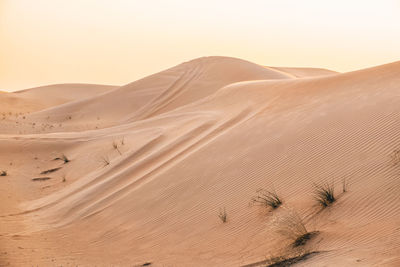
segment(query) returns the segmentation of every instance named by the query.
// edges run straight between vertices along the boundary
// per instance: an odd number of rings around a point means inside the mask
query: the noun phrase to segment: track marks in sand
[[[178,77],[174,83],[166,89],[157,97],[136,112],[133,116],[136,120],[142,120],[152,116],[169,104],[181,94],[186,90],[188,90],[188,86],[193,80],[197,78],[202,74],[201,67],[198,62],[195,67],[185,71],[182,75]]]

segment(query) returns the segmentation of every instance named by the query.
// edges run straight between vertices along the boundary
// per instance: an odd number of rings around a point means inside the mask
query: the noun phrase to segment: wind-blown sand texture
[[[240,59],[221,57],[207,57],[196,59],[120,87],[74,84],[48,86],[11,93],[0,92],[0,170],[7,170],[7,176],[0,176],[0,266],[140,266],[147,263],[153,266],[262,266],[266,259],[290,254],[294,249],[290,239],[279,232],[284,216],[295,210],[309,231],[319,231],[300,249],[314,253],[296,264],[300,266],[400,266],[400,166],[394,153],[400,146],[400,62],[343,74],[321,69],[264,67]],[[274,210],[249,204],[259,188],[272,189],[283,199],[283,205]],[[336,201],[324,210],[317,206],[313,196],[314,184],[334,183]],[[228,222],[222,223],[217,214],[225,207]],[[346,192],[342,192],[343,180],[347,185]],[[63,153],[70,161],[64,164]]]

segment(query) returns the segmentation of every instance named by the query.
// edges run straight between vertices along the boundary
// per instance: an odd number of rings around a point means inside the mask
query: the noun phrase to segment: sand
[[[396,151],[400,146],[400,62],[347,73],[339,73],[322,69],[266,67],[239,59],[222,57],[207,57],[196,59],[123,86],[73,85],[57,85],[0,94],[2,116],[0,120],[0,170],[7,170],[7,176],[0,176],[0,266],[141,266],[146,263],[152,266],[259,266],[271,257],[288,257],[308,252],[316,252],[298,262],[297,266],[400,266],[400,163],[396,159]],[[317,233],[300,247],[293,247],[291,237],[280,233],[293,219],[296,213],[308,231]],[[267,207],[250,205],[259,188],[274,190],[284,201],[275,211]],[[313,195],[314,184],[334,184],[336,201],[326,208],[317,205]],[[226,210],[227,220],[224,224],[218,216],[221,210]],[[70,161],[54,160],[65,154]],[[43,181],[31,179],[49,177]]]

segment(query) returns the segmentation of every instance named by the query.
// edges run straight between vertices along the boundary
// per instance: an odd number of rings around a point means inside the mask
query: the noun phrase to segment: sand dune
[[[94,96],[112,89],[117,86],[85,84],[57,84],[55,85],[51,85],[32,88],[9,93],[7,92],[0,92],[0,100],[2,104],[0,107],[0,112],[28,113],[37,111],[60,105],[72,101]]]
[[[193,60],[121,87],[108,89],[95,95],[75,98],[66,103],[26,115],[25,123],[19,118],[2,121],[0,136],[0,170],[7,170],[8,176],[0,177],[1,215],[0,228],[1,264],[13,266],[37,265],[132,266],[149,263],[153,266],[261,266],[266,258],[294,254],[300,250],[318,252],[297,264],[307,266],[398,266],[400,262],[399,199],[400,163],[396,162],[396,150],[400,148],[400,62],[343,74],[320,69],[280,68],[264,67],[239,59],[219,57],[207,57]],[[295,212],[300,216],[308,231],[318,231],[317,235],[299,248],[293,248],[291,239],[278,233],[285,227],[284,219]],[[273,189],[283,198],[283,205],[275,210],[248,204],[259,188]],[[334,183],[337,201],[324,209],[316,205],[313,196],[313,184]],[[226,210],[227,222],[223,224],[217,215],[221,208]],[[66,163],[55,159],[64,153],[71,161]],[[44,181],[31,181],[36,177],[50,177]],[[346,192],[342,192],[343,180],[347,186]],[[47,174],[39,174],[47,170],[54,170]]]
[[[137,81],[115,89],[105,94],[55,107],[32,115],[34,119],[50,116],[50,121],[58,122],[71,115],[79,114],[79,123],[85,122],[93,127],[90,123],[95,120],[99,120],[103,127],[118,124],[122,121],[143,119],[172,110],[176,108],[196,101],[215,92],[222,87],[235,82],[251,80],[270,79],[286,79],[290,76],[281,72],[268,69],[258,65],[239,59],[223,57],[206,57],[193,60]],[[67,122],[74,125],[75,121]]]

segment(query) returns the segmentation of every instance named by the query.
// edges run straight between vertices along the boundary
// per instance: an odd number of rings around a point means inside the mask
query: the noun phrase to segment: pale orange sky
[[[219,55],[237,57],[267,66],[293,66],[322,67],[339,71],[348,71],[400,60],[400,1],[378,0],[372,1],[342,0],[330,1],[312,0],[294,1],[282,0],[250,0],[246,1],[224,0],[217,1],[213,0],[192,1],[174,0],[165,1],[141,0],[0,0],[0,90],[12,91],[46,84],[76,82],[106,84],[124,84],[188,60],[202,56]]]

